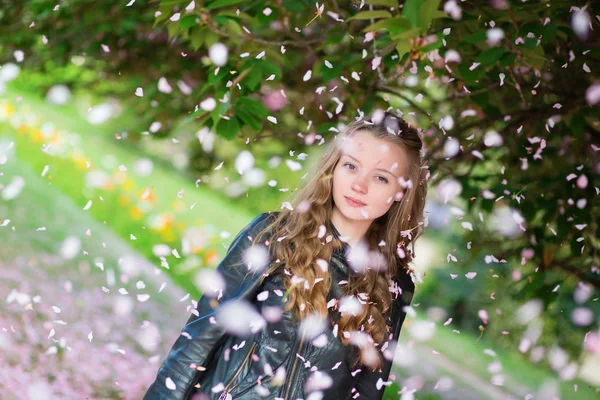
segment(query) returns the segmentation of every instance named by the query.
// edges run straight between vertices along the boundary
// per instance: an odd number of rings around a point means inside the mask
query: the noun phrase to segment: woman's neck
[[[353,247],[364,237],[372,222],[371,220],[353,220],[347,218],[334,206],[331,219],[331,222],[339,233],[350,246]]]

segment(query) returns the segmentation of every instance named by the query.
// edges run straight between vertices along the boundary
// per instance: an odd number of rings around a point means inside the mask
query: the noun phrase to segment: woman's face
[[[372,221],[386,213],[395,200],[401,199],[402,189],[398,179],[407,175],[407,161],[404,150],[395,145],[375,138],[365,131],[357,131],[352,137],[343,139],[341,146],[341,157],[334,170],[332,193],[335,205],[346,218],[351,220]],[[363,203],[359,205],[349,202],[347,198],[353,198]]]

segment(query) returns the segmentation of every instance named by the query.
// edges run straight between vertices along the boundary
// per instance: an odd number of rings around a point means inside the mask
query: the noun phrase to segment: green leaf
[[[262,12],[258,13],[256,13],[255,20],[256,21],[262,26],[267,26],[273,21],[278,19],[279,15],[279,10],[277,7],[273,7],[270,14],[268,15]]]
[[[438,9],[440,4],[440,0],[426,0],[419,13],[418,18],[418,26],[425,29],[429,29],[432,20],[434,19],[435,13]]]
[[[269,60],[263,60],[265,59],[261,60],[258,60],[257,64],[263,72],[264,72],[268,75],[276,75],[276,77],[281,78],[282,76],[282,71],[280,67],[275,63]]]
[[[242,29],[239,23],[233,19],[229,18],[228,19],[225,25],[226,27],[226,32],[238,36],[243,36]]]
[[[259,101],[246,96],[241,98],[236,102],[236,106],[245,109],[250,113],[260,118],[265,118],[269,115],[268,111],[263,104]]]
[[[580,114],[577,114],[577,117],[571,119],[570,123],[569,124],[571,131],[575,137],[579,137],[583,132],[585,128],[585,122],[584,118],[582,118]]]
[[[234,139],[237,135],[240,130],[240,125],[238,120],[236,116],[231,116],[229,120],[222,118],[218,123],[216,129],[216,133],[221,137],[228,140]]]
[[[424,53],[430,52],[430,51],[441,48],[443,45],[443,43],[438,37],[436,41],[425,46],[420,49],[421,52]]]
[[[220,69],[216,76],[215,75],[214,73],[215,69],[211,68],[209,73],[208,80],[209,85],[213,85],[222,79],[228,74],[229,74],[229,71],[225,68]]]
[[[400,15],[393,18],[385,19],[376,22],[368,26],[361,31],[365,32],[372,31],[387,30],[391,33],[397,34],[405,31],[411,28],[411,22],[405,17]]]
[[[243,107],[234,107],[236,116],[245,124],[254,130],[259,132],[262,127],[262,121]]]
[[[319,124],[317,127],[317,132],[320,134],[326,134],[331,131],[329,129],[333,127],[337,127],[337,124],[333,122],[324,122],[326,123]],[[360,108],[363,110],[365,110],[364,106]]]
[[[289,1],[284,1],[282,5],[289,10],[295,13],[299,13],[306,12],[306,6],[303,2],[299,1],[291,1],[287,0]],[[312,10],[317,10],[313,6]]]
[[[213,95],[216,100],[216,105],[215,109],[210,112],[210,115],[215,125],[218,123],[222,115],[226,115],[230,109],[231,105],[230,99],[231,93],[226,87],[222,87],[217,89],[216,89]],[[224,98],[227,93],[227,100],[224,102],[220,101],[220,99]]]
[[[206,47],[209,47],[220,40],[220,38],[219,34],[209,30],[207,30],[205,34],[204,43],[205,41]]]
[[[236,20],[241,20],[246,21],[250,24],[253,20],[253,17],[246,13],[242,11],[240,11],[238,16],[237,10],[225,9],[218,11],[218,16],[224,16],[232,18]]]
[[[525,38],[525,39],[524,43],[519,45],[522,48],[533,49],[537,47],[538,46],[537,39],[529,38]]]
[[[203,45],[205,36],[205,31],[208,29],[203,27],[199,28],[196,27],[191,29],[190,36],[190,43],[192,47],[193,50],[196,51]]]
[[[167,25],[168,36],[170,40],[171,39],[176,36],[178,35],[181,30],[181,28],[179,24],[175,23],[171,23]]]
[[[169,19],[172,14],[171,13],[172,7],[170,6],[164,6],[161,4],[158,11],[162,12],[161,13],[160,15],[155,18],[153,25],[154,28],[161,22]]]
[[[182,29],[187,29],[193,26],[197,25],[197,24],[196,20],[199,19],[197,15],[187,15],[182,18],[179,23]]]
[[[244,0],[217,0],[206,6],[206,9],[211,10],[222,7],[225,7],[238,4],[244,2]]]
[[[518,54],[514,53],[510,52],[511,53],[505,53],[500,60],[500,64],[504,67],[510,66],[511,65],[515,62],[517,55]]]
[[[481,30],[474,33],[461,41],[461,43],[468,43],[473,44],[481,42],[486,40],[487,36],[486,31]]]
[[[494,47],[484,51],[477,57],[477,61],[485,66],[490,66],[497,62],[505,54],[507,50],[503,47]]]
[[[254,91],[257,89],[262,79],[262,74],[259,66],[255,65],[253,65],[250,71],[243,80],[243,81],[248,88],[249,90]]]
[[[481,92],[483,93],[476,94],[471,96],[471,99],[478,105],[483,109],[484,109],[488,106],[489,100],[489,92]]]
[[[389,12],[384,10],[376,10],[372,11],[366,11],[360,12],[349,18],[345,21],[356,20],[365,20],[379,18],[391,18],[392,16],[393,15]]]
[[[408,53],[409,53],[411,49],[410,42],[406,41],[401,41],[396,44],[396,49],[398,52],[399,57],[399,61],[402,61],[403,56]]]
[[[405,31],[401,33],[396,35],[392,35],[392,40],[397,41],[410,41],[410,39],[414,39],[420,36],[422,32],[422,29],[417,27],[418,28],[412,28]]]
[[[346,31],[340,32],[332,32],[332,30],[328,31],[329,35],[330,36],[325,38],[324,46],[326,46],[334,44],[339,44],[344,39],[346,35]]]
[[[404,4],[404,6],[402,10],[402,14],[410,21],[413,27],[419,27],[419,10],[422,5],[422,0],[407,0]]]
[[[479,72],[477,68],[473,70],[470,70],[470,66],[469,66],[462,63],[458,65],[458,70],[462,78],[469,84],[474,84],[476,80],[480,79],[479,78]]]
[[[185,0],[163,0],[159,3],[161,3],[161,6],[168,6],[172,7],[175,5],[183,5],[185,2]]]
[[[545,56],[544,50],[542,46],[538,46],[532,49],[522,49],[522,56],[524,61],[529,64],[537,68],[541,68],[548,61]]]
[[[184,119],[183,122],[185,124],[192,121],[193,120],[198,119],[197,123],[199,124],[197,125],[203,125],[204,121],[210,117],[210,114],[205,110],[201,108],[197,108],[199,109],[195,111]]]
[[[226,24],[228,18],[224,16],[220,15],[215,17],[214,16],[214,21],[218,22],[220,26],[222,26]]]
[[[436,19],[445,18],[449,18],[449,15],[445,12],[441,10],[435,10],[433,13],[433,17],[434,21]]]
[[[321,79],[324,83],[326,83],[340,76],[343,70],[344,65],[340,62],[338,62],[333,64],[333,68],[328,68],[324,66],[320,69],[320,73]]]
[[[553,43],[556,39],[557,33],[557,29],[558,29],[556,25],[552,23],[548,23],[545,27],[541,39],[544,44]]]
[[[399,5],[398,0],[368,0],[364,2],[367,4],[376,5],[398,8]]]

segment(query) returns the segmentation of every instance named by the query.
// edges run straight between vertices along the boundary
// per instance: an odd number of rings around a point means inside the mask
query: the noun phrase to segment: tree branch
[[[244,32],[241,37],[250,41],[266,45],[279,47],[282,46],[287,46],[299,48],[310,48],[311,45],[323,42],[321,38],[297,40],[272,41],[252,36]],[[223,37],[230,38],[240,38],[240,36],[234,35],[229,34],[217,28],[212,25],[212,21],[208,21],[205,25],[208,29],[217,34]]]
[[[377,85],[376,88],[387,93],[392,94],[401,98],[407,102],[420,114],[424,116],[435,126],[435,123],[429,113],[423,109],[411,99],[410,99],[403,94],[393,88],[386,85]]]

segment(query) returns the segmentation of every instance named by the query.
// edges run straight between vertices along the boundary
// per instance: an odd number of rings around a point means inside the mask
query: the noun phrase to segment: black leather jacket
[[[325,345],[318,347],[297,333],[298,323],[293,320],[291,312],[284,312],[278,322],[269,324],[251,337],[238,337],[225,333],[224,328],[214,323],[215,310],[210,304],[210,298],[202,295],[196,308],[198,315],[191,316],[160,368],[156,378],[145,395],[144,400],[189,399],[195,393],[203,393],[208,399],[283,400],[306,399],[310,393],[305,386],[310,381],[315,382],[319,380],[318,373],[323,372],[331,378],[331,387],[308,390],[322,390],[322,395],[314,398],[342,400],[346,399],[377,400],[382,398],[391,368],[391,362],[384,357],[384,364],[381,370],[374,372],[367,368],[352,370],[352,361],[357,354],[355,345],[344,346],[338,336],[334,336],[330,325],[325,333],[327,340]],[[259,312],[266,306],[278,306],[282,309],[282,298],[274,293],[285,293],[281,273],[271,274],[265,278],[262,274],[247,274],[248,270],[243,264],[238,268],[230,268],[225,266],[239,262],[243,253],[251,244],[248,236],[252,238],[269,223],[268,219],[277,212],[260,214],[238,233],[217,269],[225,279],[226,287],[219,301],[220,306],[232,300],[243,299],[253,304]],[[402,291],[397,297],[392,307],[391,324],[393,340],[397,340],[406,315],[402,307],[410,304],[414,291],[414,285],[410,276],[403,273],[395,279]],[[344,256],[347,245],[343,249],[334,251],[330,264],[332,283],[328,299],[340,298],[344,295],[338,283],[354,271],[350,269]],[[274,373],[280,367],[285,368],[285,379],[282,385],[277,386],[271,383]],[[269,290],[267,301],[256,302],[256,294]],[[333,233],[339,237],[339,233],[331,223]],[[380,347],[385,350],[387,343]]]

